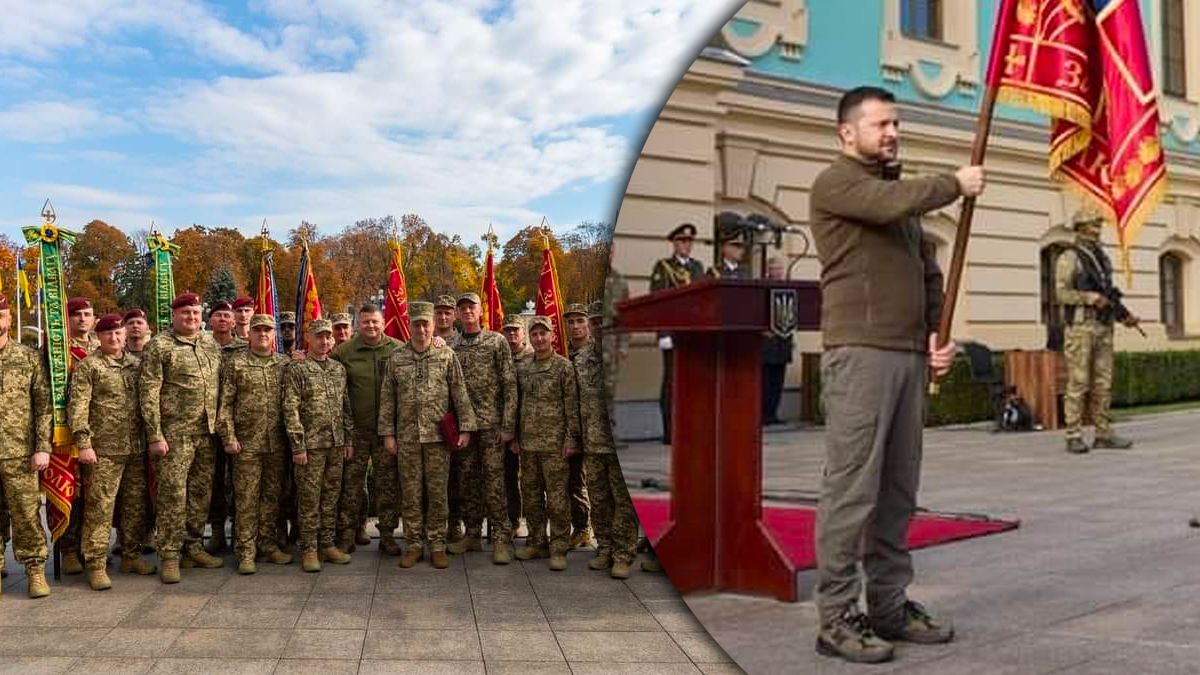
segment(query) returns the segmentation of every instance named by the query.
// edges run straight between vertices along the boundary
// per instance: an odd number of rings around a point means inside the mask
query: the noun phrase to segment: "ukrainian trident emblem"
[[[771,289],[769,299],[769,327],[772,333],[780,337],[787,337],[798,329],[798,299],[795,289],[786,288],[784,289]]]

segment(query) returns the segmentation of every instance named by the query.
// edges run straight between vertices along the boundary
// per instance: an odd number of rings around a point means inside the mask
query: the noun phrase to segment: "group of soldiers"
[[[567,306],[568,360],[556,352],[554,324],[545,316],[509,317],[500,334],[483,328],[480,298],[475,292],[409,304],[410,340],[406,343],[384,334],[384,311],[370,303],[351,314],[307,321],[298,336],[294,313],[257,314],[249,297],[214,305],[203,330],[204,308],[198,295],[184,292],[172,302],[171,325],[153,337],[144,310],[95,318],[90,301],[76,297],[68,303],[71,367],[66,422],[78,454],[81,484],[67,531],[58,539],[65,573],[83,573],[96,591],[110,588],[108,548],[115,525],[122,573],[159,574],[163,583],[179,583],[181,567],[221,568],[227,522],[232,515],[232,547],[240,574],[254,574],[258,563],[290,564],[298,551],[305,572],[320,572],[323,563],[345,564],[366,539],[367,488],[378,516],[379,550],[409,569],[428,555],[433,568],[448,568],[448,555],[483,550],[485,520],[494,564],[548,557],[551,570],[566,570],[569,549],[596,548],[588,568],[627,579],[638,548],[638,524],[615,453],[611,401],[616,344],[604,303]],[[30,597],[46,597],[47,537],[41,522],[38,473],[49,465],[54,424],[45,357],[9,337],[12,313],[0,297],[0,421],[0,516],[11,518],[15,558],[26,567]],[[161,569],[142,557],[152,532]],[[512,541],[525,524],[525,546],[515,550]],[[208,525],[213,531],[207,550],[201,543]]]

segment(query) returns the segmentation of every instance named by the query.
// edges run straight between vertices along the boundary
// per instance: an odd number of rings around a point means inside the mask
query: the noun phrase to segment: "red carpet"
[[[1007,531],[1018,527],[1020,521],[1004,521],[978,517],[925,513],[918,513],[911,521],[908,536],[908,543],[911,550]],[[816,566],[814,536],[816,505],[789,505],[785,506],[764,506],[764,522],[797,569],[810,569]],[[634,495],[633,502],[643,528],[651,542],[657,541],[669,523],[669,497]]]

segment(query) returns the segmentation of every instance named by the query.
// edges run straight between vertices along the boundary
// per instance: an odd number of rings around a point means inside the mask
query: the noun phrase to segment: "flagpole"
[[[14,301],[13,306],[16,310],[16,329],[17,343],[22,344],[23,333],[22,332],[22,312],[21,273],[23,269],[23,265],[21,261],[22,251],[16,250],[16,256],[17,262],[14,283]]]

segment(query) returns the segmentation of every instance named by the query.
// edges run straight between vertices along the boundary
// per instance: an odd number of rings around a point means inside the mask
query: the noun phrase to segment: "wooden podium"
[[[821,298],[816,281],[730,280],[705,279],[690,285],[633,298],[618,305],[619,330],[671,332],[674,347],[674,378],[672,391],[671,522],[655,546],[656,553],[678,591],[722,590],[771,595],[782,600],[797,600],[796,571],[762,521],[762,468],[761,389],[763,337],[773,324],[790,320],[793,329],[818,330]]]

